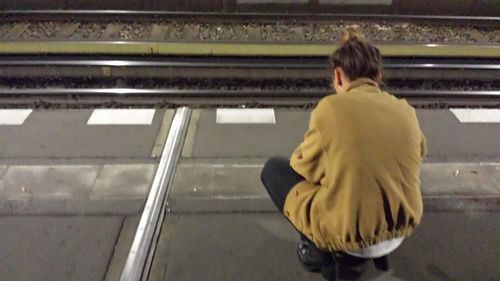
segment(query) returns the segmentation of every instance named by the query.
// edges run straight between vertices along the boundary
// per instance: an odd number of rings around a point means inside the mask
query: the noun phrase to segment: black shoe
[[[326,266],[322,266],[321,269],[321,273],[324,280],[329,281],[336,281],[338,280],[338,276],[339,268],[337,263],[336,263],[334,259],[333,262],[330,264]]]
[[[299,260],[302,266],[306,271],[313,272],[318,272],[322,271],[322,267],[328,266],[332,264],[333,260],[331,253],[318,249],[315,245],[307,241],[300,241],[297,248],[297,252]]]
[[[388,257],[387,255],[381,257],[373,259],[374,264],[377,269],[383,271],[387,271],[389,270],[389,266]]]
[[[356,267],[365,264],[370,259],[362,258],[350,255],[344,252],[339,252],[334,253],[335,260],[342,266],[347,267]]]

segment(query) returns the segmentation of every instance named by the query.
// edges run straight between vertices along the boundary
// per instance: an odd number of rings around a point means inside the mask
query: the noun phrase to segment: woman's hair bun
[[[357,29],[354,27],[349,27],[344,30],[344,31],[341,38],[341,45],[344,45],[351,41],[360,40],[364,40],[365,38],[361,32]]]
[[[352,81],[361,77],[369,78],[381,84],[382,58],[380,51],[365,38],[362,33],[352,26],[345,29],[340,39],[340,46],[335,50],[330,58],[331,64],[333,69],[337,68],[341,68],[348,79]]]

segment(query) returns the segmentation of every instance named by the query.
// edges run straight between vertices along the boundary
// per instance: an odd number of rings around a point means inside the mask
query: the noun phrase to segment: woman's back
[[[419,126],[415,111],[405,100],[398,99],[379,88],[382,83],[382,56],[378,48],[370,43],[358,31],[348,28],[344,34],[339,46],[333,53],[330,59],[331,65],[332,85],[337,94],[324,97],[312,112],[308,129],[301,144],[294,151],[290,160],[277,157],[267,161],[261,174],[261,179],[271,198],[302,236],[297,248],[298,257],[308,271],[321,270],[331,280],[336,280],[335,252],[342,251],[368,257],[381,257],[374,260],[378,269],[387,270],[388,266],[386,254],[398,247],[404,238],[410,235],[421,220],[423,208],[419,177],[420,169],[426,149],[425,138]]]
[[[420,221],[422,213],[422,203],[419,185],[419,175],[422,158],[422,149],[423,135],[419,127],[414,109],[405,102],[379,90],[377,84],[369,79],[359,79],[354,81],[350,89],[345,93],[324,98],[314,110],[311,116],[311,124],[318,137],[315,141],[315,146],[301,146],[292,156],[290,164],[294,170],[308,178],[308,171],[313,171],[319,178],[318,184],[314,184],[314,174],[309,175],[312,181],[301,183],[302,187],[296,187],[296,196],[289,196],[285,205],[285,210],[303,210],[291,212],[289,217],[292,222],[310,220],[309,224],[300,223],[304,228],[305,233],[311,233],[312,239],[319,247],[332,250],[357,250],[393,238],[407,236]],[[309,157],[320,150],[321,156]],[[297,206],[310,206],[310,208],[297,208]]]

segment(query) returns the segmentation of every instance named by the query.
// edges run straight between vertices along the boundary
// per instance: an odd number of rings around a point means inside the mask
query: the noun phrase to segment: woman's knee
[[[275,175],[284,168],[289,168],[289,160],[285,158],[279,157],[274,157],[267,160],[261,172],[261,178],[263,182],[271,176]]]

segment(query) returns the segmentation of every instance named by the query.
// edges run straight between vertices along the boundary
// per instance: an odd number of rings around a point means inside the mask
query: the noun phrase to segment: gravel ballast
[[[272,42],[336,42],[343,30],[347,27],[356,27],[371,41],[384,43],[391,42],[436,43],[473,43],[496,44],[500,43],[500,28],[473,26],[458,26],[439,24],[429,24],[405,22],[374,22],[370,21],[364,22],[339,20],[326,23],[309,23],[303,22],[291,23],[287,22],[265,23],[198,23],[190,21],[182,22],[177,21],[152,23],[126,22],[59,22],[53,21],[4,23],[0,24],[0,40],[10,39],[35,40],[59,39],[64,38],[75,40],[135,40],[177,41]],[[8,38],[9,32],[17,25],[29,25],[17,38]],[[71,29],[68,35],[68,25]]]

